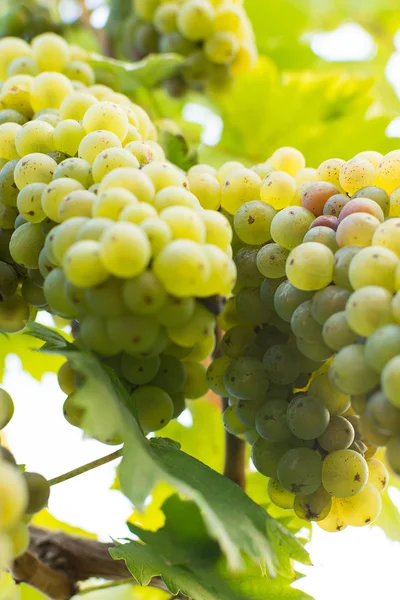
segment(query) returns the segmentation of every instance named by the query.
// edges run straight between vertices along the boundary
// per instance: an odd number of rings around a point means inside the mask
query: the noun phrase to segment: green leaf
[[[56,329],[52,329],[35,322],[33,321],[27,323],[27,328],[24,332],[24,334],[38,339],[46,342],[49,346],[49,348],[63,348],[67,347],[68,343],[67,338],[60,334]]]
[[[389,495],[388,490],[386,490],[381,494],[382,504],[382,510],[380,515],[373,525],[381,528],[389,538],[394,541],[400,541],[400,515],[399,508],[394,504]]]
[[[160,130],[159,142],[166,154],[168,160],[185,171],[189,170],[193,165],[197,163],[197,151],[190,149],[184,136],[179,133],[173,133],[164,129]]]
[[[16,354],[21,361],[23,369],[30,374],[36,379],[40,381],[43,375],[48,372],[52,372],[56,373],[59,369],[64,361],[60,356],[53,355],[47,357],[45,361],[42,354],[37,351],[43,346],[41,341],[32,337],[19,333],[21,334],[4,335],[0,335],[0,381],[4,378],[5,362],[8,355],[12,354]]]
[[[92,53],[89,58],[91,66],[115,77],[118,82],[120,90],[124,93],[129,94],[141,87],[152,88],[164,80],[173,76],[178,70],[184,61],[184,58],[176,54],[164,54],[150,55],[146,58],[138,62],[132,63],[117,60]]]

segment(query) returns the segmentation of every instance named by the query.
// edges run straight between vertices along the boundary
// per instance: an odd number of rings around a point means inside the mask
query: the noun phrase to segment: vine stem
[[[100,591],[121,586],[125,585],[134,584],[136,583],[132,577],[116,581],[111,582],[96,586],[92,586],[80,589],[78,595],[80,596],[94,592]]]
[[[53,486],[61,483],[99,467],[113,461],[122,456],[122,449],[120,449],[115,452],[111,454],[91,462],[59,476],[52,479],[48,482],[50,486]]]

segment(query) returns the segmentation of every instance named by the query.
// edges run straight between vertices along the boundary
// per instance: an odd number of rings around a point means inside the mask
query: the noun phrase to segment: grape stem
[[[245,490],[245,442],[241,439],[225,431],[225,446],[224,475]],[[216,345],[213,354],[214,359],[222,356],[221,346],[222,332],[218,324],[215,329]],[[228,398],[221,398],[221,404],[223,411],[229,406]]]
[[[131,577],[132,578],[128,578],[116,581],[111,582],[96,586],[92,586],[80,589],[79,590],[79,597],[90,593],[104,590],[130,584],[136,584],[135,580]]]
[[[49,480],[49,485],[52,486],[62,483],[71,479],[115,460],[122,457],[122,449],[120,449],[115,452],[111,454],[91,462],[68,472],[59,476]]]

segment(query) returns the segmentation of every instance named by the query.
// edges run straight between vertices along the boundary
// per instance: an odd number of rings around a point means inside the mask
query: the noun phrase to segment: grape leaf
[[[21,333],[20,334],[4,335],[0,335],[0,381],[3,379],[5,370],[5,362],[8,355],[12,354],[16,354],[21,361],[23,369],[30,374],[36,379],[40,381],[43,375],[48,372],[57,372],[64,361],[61,357],[55,355],[49,356],[45,362],[43,356],[37,350],[43,345],[39,340],[31,338]]]
[[[164,129],[160,129],[159,134],[159,142],[164,150],[168,160],[185,171],[189,170],[193,165],[197,163],[197,149],[191,150],[183,134],[170,132]]]
[[[240,568],[243,563],[242,557],[245,553],[273,574],[275,557],[268,534],[268,522],[270,518],[264,510],[250,499],[237,485],[179,449],[179,444],[165,438],[146,439],[132,413],[128,408],[130,398],[120,381],[110,369],[105,370],[93,355],[81,351],[65,341],[65,348],[55,347],[52,351],[67,356],[74,368],[84,376],[84,383],[74,396],[75,401],[84,411],[82,426],[84,432],[93,437],[110,438],[120,434],[124,442],[123,459],[119,467],[119,477],[122,491],[136,506],[141,507],[157,482],[163,481],[173,486],[180,494],[196,503],[202,513],[209,535],[218,542],[227,559],[230,568]],[[298,560],[306,560],[307,556],[300,543],[295,548],[291,547],[295,538],[281,527],[278,537],[287,536],[287,552]],[[35,329],[36,336],[43,326],[37,325]],[[277,530],[270,527],[269,531],[275,534]],[[47,342],[46,352],[51,351]]]
[[[164,80],[174,75],[182,64],[185,59],[178,54],[166,54],[150,55],[146,58],[140,61],[133,63],[108,58],[91,52],[89,59],[91,66],[113,76],[117,79],[120,88],[123,93],[128,94],[133,92],[140,87],[152,88]]]

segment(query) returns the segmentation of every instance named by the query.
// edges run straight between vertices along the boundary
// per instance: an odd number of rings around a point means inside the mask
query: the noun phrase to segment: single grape
[[[365,359],[365,352],[362,345],[352,344],[341,349],[332,361],[329,372],[329,376],[334,386],[344,393],[353,395],[366,393],[373,389],[379,382],[379,378],[378,374],[370,369]]]
[[[376,458],[372,458],[367,461],[369,475],[368,476],[368,484],[372,485],[380,494],[388,487],[389,479],[389,473],[384,463]]]
[[[167,295],[163,287],[157,279],[154,274],[149,271],[145,271],[133,279],[129,279],[122,285],[122,296],[127,308],[136,314],[154,314],[158,312],[165,302]]]
[[[375,286],[366,286],[355,291],[350,297],[347,302],[345,311],[347,320],[351,328],[359,335],[364,336],[368,336],[381,327],[393,321],[392,312],[392,295],[386,288]]]
[[[172,356],[164,355],[159,356],[159,367],[155,376],[151,381],[151,385],[158,387],[166,391],[170,395],[175,393],[183,389],[186,379],[186,374],[184,366],[180,360]]]
[[[294,311],[290,322],[293,333],[298,337],[312,343],[323,344],[322,331],[322,327],[315,319],[312,313],[312,308],[314,303],[314,299],[312,300],[308,300],[300,304]]]
[[[110,278],[95,286],[85,289],[84,296],[85,303],[89,310],[95,314],[104,318],[111,318],[120,316],[126,312],[126,307],[123,300],[122,288],[121,281],[115,278]]]
[[[385,217],[389,216],[390,204],[390,199],[388,194],[382,187],[374,186],[367,186],[360,189],[353,194],[352,199],[359,198],[357,197],[367,198],[377,203],[381,208],[383,212]]]
[[[226,408],[223,413],[222,418],[225,429],[231,434],[236,436],[242,434],[247,430],[247,426],[242,423],[238,418],[236,414],[236,406],[232,405]]]
[[[331,415],[340,415],[347,411],[350,406],[350,396],[340,391],[332,382],[327,372],[325,372],[316,376],[312,381],[307,392],[311,395],[316,397],[321,401],[322,401],[329,411]]]
[[[277,212],[269,205],[259,201],[254,200],[244,204],[239,208],[234,217],[234,229],[240,240],[247,244],[254,245],[263,244],[271,240],[271,224]]]
[[[287,259],[286,266],[286,274],[290,282],[299,289],[306,291],[310,291],[322,289],[331,283],[333,276],[334,257],[332,251],[324,245],[316,242],[310,242],[297,246],[290,254]]]
[[[350,497],[341,499],[337,501],[338,512],[340,516],[346,524],[356,527],[360,527],[371,524],[378,518],[382,508],[382,501],[378,491],[371,484],[367,484],[357,494]]]
[[[354,440],[355,434],[353,426],[346,418],[339,416],[332,416],[325,431],[318,437],[318,441],[321,447],[328,452],[333,452],[349,448],[352,444]]]
[[[368,476],[368,467],[366,462],[362,456],[353,450],[343,449],[331,453],[326,456],[322,465],[322,483],[326,491],[337,498],[346,498],[354,495],[360,492],[367,482]]]
[[[306,340],[304,338],[296,337],[296,345],[299,352],[312,361],[317,362],[324,362],[328,360],[333,354],[332,350],[325,345],[322,340],[319,342],[314,342]]]
[[[349,196],[342,194],[335,194],[329,198],[326,202],[323,208],[323,215],[329,216],[330,215],[338,218],[343,208],[350,200]]]
[[[351,214],[341,221],[336,232],[336,240],[339,246],[339,247],[354,246],[359,246],[363,247],[370,246],[373,242],[374,233],[378,230],[381,224],[379,220],[372,215],[365,213],[359,212]]]
[[[270,478],[268,482],[268,486],[267,488],[269,497],[272,503],[280,508],[285,509],[292,509],[294,505],[295,499],[295,495],[287,491],[280,483],[278,479]]]
[[[393,324],[387,324],[375,330],[367,339],[365,345],[365,359],[370,368],[374,370],[378,373],[381,373],[385,366],[391,359],[400,354],[400,326]]]
[[[234,396],[246,400],[250,400],[255,399],[267,391],[269,383],[267,376],[267,371],[262,362],[256,358],[246,357],[241,357],[231,361],[226,370],[223,381],[228,392]]]
[[[312,297],[312,292],[310,292],[299,290],[292,285],[289,281],[286,280],[280,284],[274,295],[274,308],[278,315],[285,321],[290,322],[291,319],[294,312],[298,306]]]
[[[385,366],[382,372],[381,380],[382,388],[384,393],[388,399],[395,407],[400,408],[400,356],[398,355],[390,360]]]
[[[30,317],[30,311],[29,306],[23,297],[15,293],[4,301],[0,303],[0,331],[4,333],[16,333],[24,329]]]
[[[363,187],[373,185],[375,178],[375,170],[372,164],[366,158],[353,158],[347,162],[341,167],[339,175],[339,183],[348,194],[353,194]]]
[[[314,318],[320,325],[324,325],[328,318],[338,312],[343,311],[350,296],[349,291],[334,285],[331,285],[324,289],[317,292],[314,296],[312,302],[312,307],[311,311]]]
[[[0,388],[0,429],[4,429],[11,420],[14,414],[14,404],[12,399],[9,393],[4,389]]]
[[[22,473],[12,464],[2,461],[0,464],[0,495],[1,499],[0,512],[0,524],[3,529],[9,529],[17,525],[22,519],[28,504],[28,491],[26,483]]]
[[[131,397],[132,405],[137,415],[139,423],[145,433],[156,431],[165,427],[172,418],[174,410],[174,405],[169,395],[163,390],[155,386],[146,385],[138,388],[132,392]]]
[[[349,279],[352,286],[355,290],[367,286],[378,286],[383,287],[391,292],[395,292],[395,275],[399,262],[398,256],[392,250],[378,246],[370,246],[361,250],[353,259],[350,264],[349,273]]]
[[[214,359],[208,367],[207,372],[207,379],[210,389],[220,396],[224,397],[229,396],[223,381],[225,372],[232,359],[227,356],[221,356]]]
[[[361,251],[361,248],[356,246],[346,246],[339,249],[335,254],[334,268],[333,275],[333,280],[336,285],[342,288],[352,291],[353,288],[350,282],[349,275],[349,271],[350,265],[354,256]]]
[[[261,405],[264,400],[257,399],[256,401],[250,401],[238,400],[235,406],[236,408],[236,415],[240,422],[244,424],[246,427],[250,427],[252,428],[256,427],[256,418],[257,414],[260,409]]]
[[[61,367],[58,372],[57,377],[58,383],[61,390],[68,396],[76,391],[76,372],[71,365],[71,363],[67,361]]]
[[[293,383],[300,373],[300,366],[298,356],[295,350],[287,344],[277,344],[268,348],[263,357],[263,363],[265,371],[269,381],[281,385]]]
[[[322,521],[328,517],[332,507],[332,498],[329,493],[325,490],[323,486],[320,486],[318,490],[308,495],[302,496],[299,495],[295,497],[294,504],[294,510],[297,516],[302,519],[308,521]]]
[[[296,183],[293,177],[283,171],[273,171],[265,177],[259,190],[259,194],[262,201],[272,206],[276,211],[290,206],[295,196],[296,188]]]
[[[291,206],[281,210],[273,217],[271,225],[271,235],[274,241],[287,250],[291,250],[302,243],[304,237],[315,218],[313,214],[305,208],[298,206]]]
[[[18,278],[17,274],[10,264],[5,263],[7,262],[0,261],[0,302],[4,301],[11,296],[17,291],[18,285]]]
[[[282,456],[290,449],[290,445],[287,443],[275,443],[259,437],[252,446],[251,458],[256,469],[262,474],[268,477],[277,478],[277,470],[278,464]]]
[[[345,529],[347,526],[339,514],[337,505],[338,501],[334,498],[332,498],[332,506],[330,511],[327,517],[321,521],[317,523],[319,527],[328,532],[332,533],[339,532]]]
[[[323,214],[323,210],[326,203],[331,197],[339,193],[339,189],[331,183],[318,181],[320,182],[313,183],[305,192],[301,200],[302,206],[308,210],[317,217]]]
[[[340,311],[330,316],[325,322],[322,331],[323,340],[326,345],[333,350],[337,351],[344,347],[356,343],[357,335],[350,327],[347,320],[345,311]],[[366,354],[366,360],[368,361]]]
[[[306,496],[317,491],[321,484],[321,475],[322,463],[320,455],[315,451],[308,448],[292,448],[285,453],[278,462],[277,471],[278,478],[281,484],[286,490],[299,496]]]
[[[23,475],[28,491],[28,504],[26,510],[26,514],[31,515],[40,511],[47,506],[50,494],[50,486],[47,480],[41,475],[37,473],[28,472],[24,472]]]
[[[283,442],[291,438],[291,432],[286,421],[286,414],[288,406],[286,401],[281,399],[270,399],[257,411],[255,422],[256,428],[260,436],[263,438],[273,442]]]
[[[293,399],[287,407],[287,423],[290,430],[296,437],[306,440],[311,440],[320,436],[324,433],[328,426],[330,419],[329,411],[322,402],[316,397],[306,395],[302,395]]]

